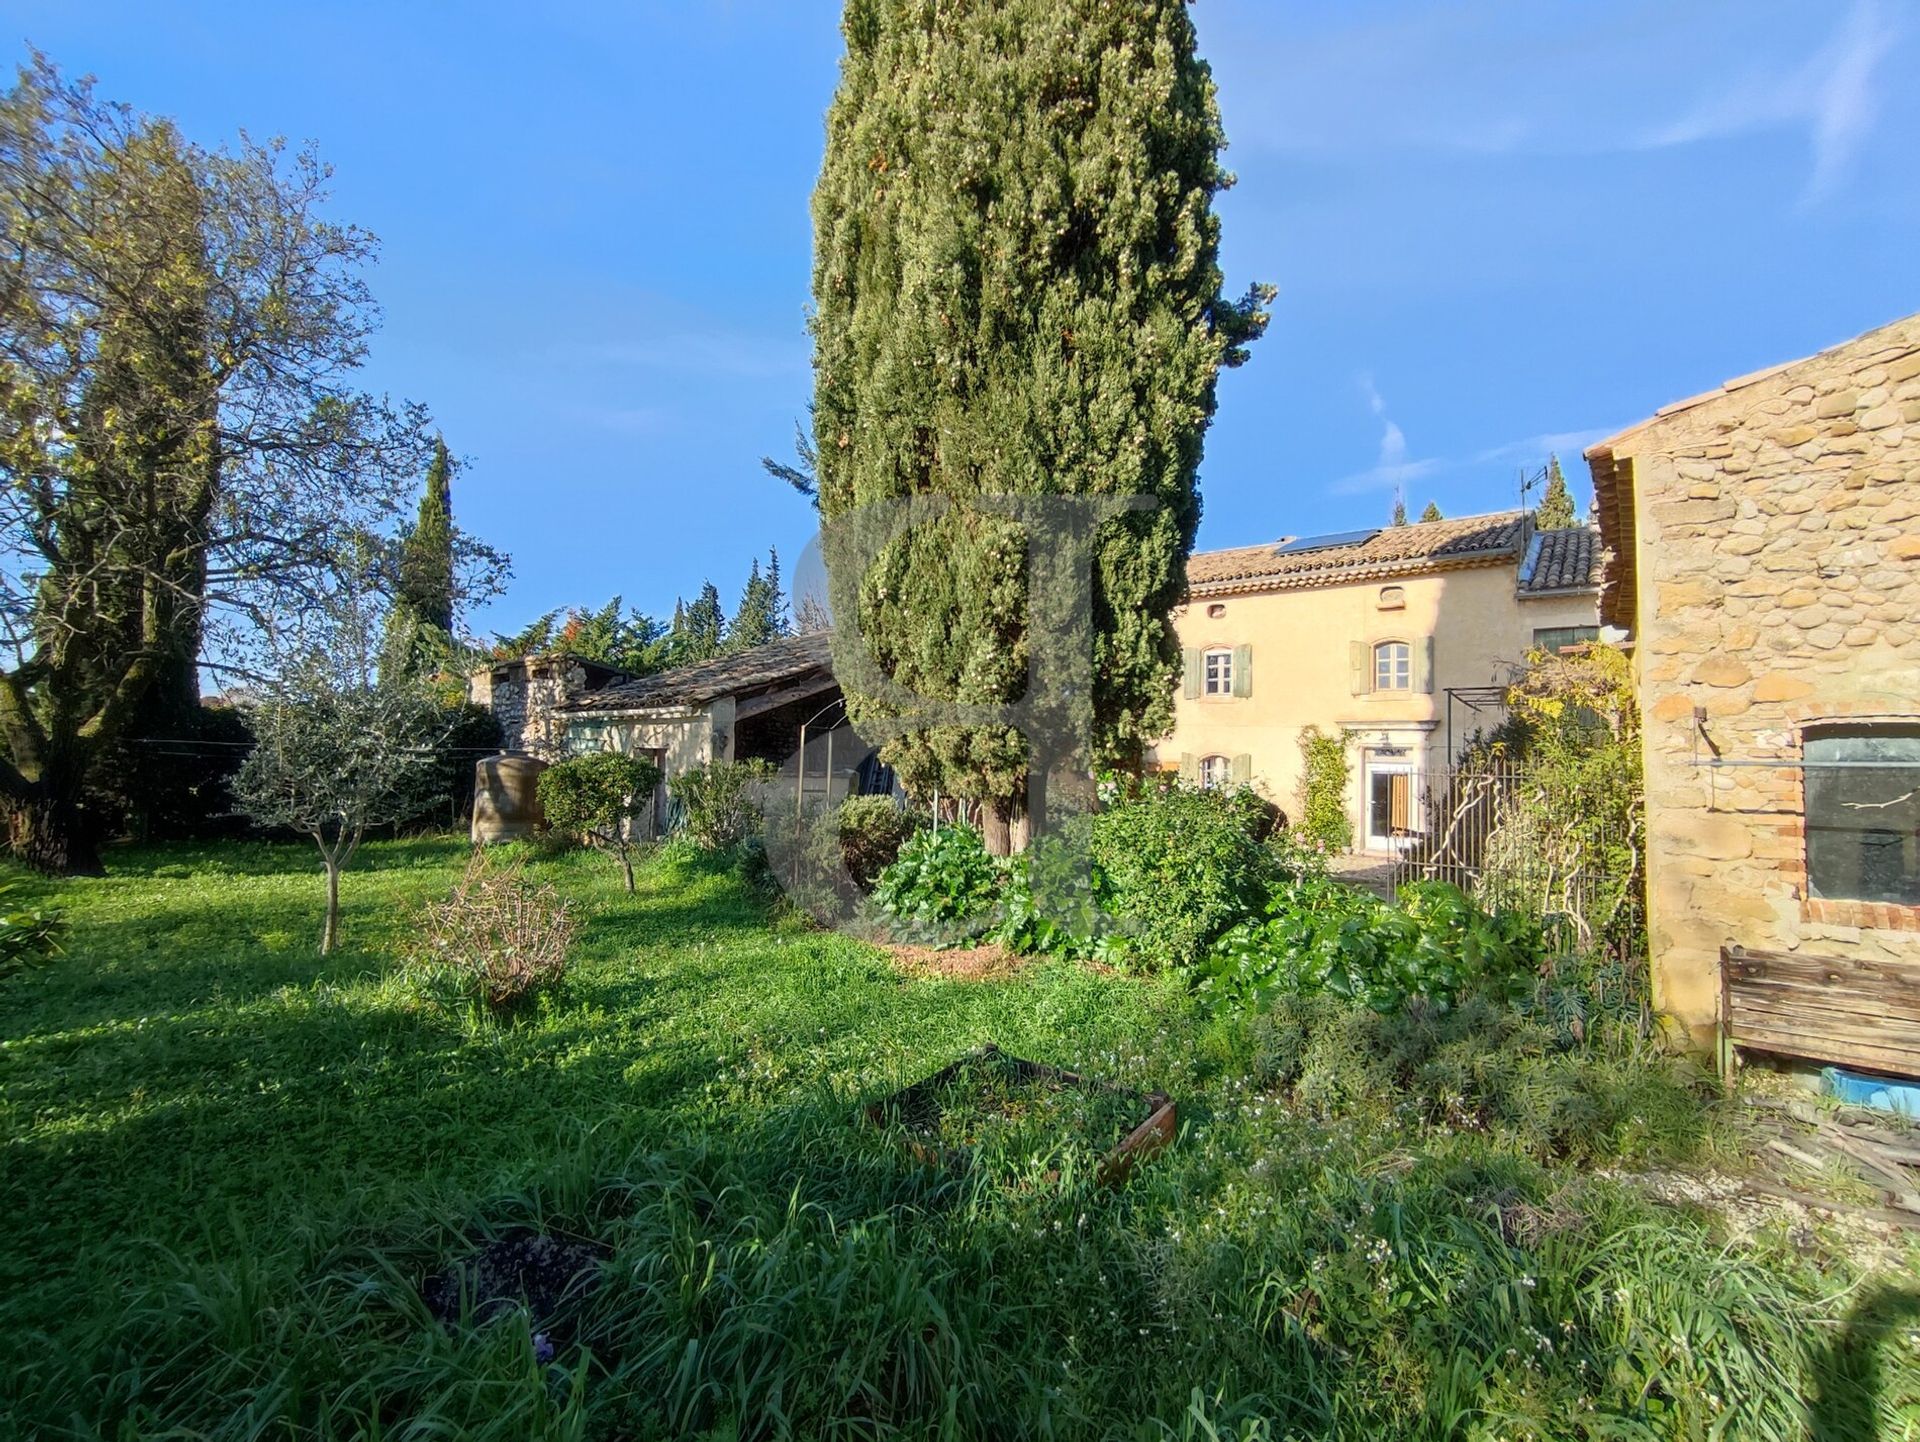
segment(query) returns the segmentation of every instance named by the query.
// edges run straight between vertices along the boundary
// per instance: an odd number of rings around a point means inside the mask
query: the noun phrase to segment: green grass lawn
[[[580,905],[584,922],[567,988],[537,1012],[500,1026],[424,1007],[395,962],[419,902],[445,894],[466,856],[463,843],[376,844],[345,881],[344,948],[317,955],[321,882],[311,850],[258,844],[115,852],[106,878],[46,886],[74,921],[65,954],[0,986],[0,1435],[58,1437],[1682,1437],[1920,1437],[1920,1300],[1897,1278],[1860,1278],[1819,1237],[1771,1233],[1731,1246],[1712,1217],[1665,1210],[1594,1174],[1598,1162],[1711,1150],[1717,1124],[1695,1078],[1611,1057],[1592,1063],[1608,1092],[1583,1146],[1544,1151],[1499,1118],[1460,1125],[1371,1093],[1288,1095],[1268,1083],[1274,1037],[1199,1020],[1174,984],[1046,963],[985,983],[904,977],[878,949],[785,919],[733,871],[672,851],[648,861],[632,899],[605,858],[574,854],[530,864]],[[1178,1144],[1113,1191],[1096,1186],[1080,1151],[1011,1151],[963,1172],[931,1169],[855,1118],[860,1106],[990,1040],[1013,1053],[1174,1094],[1184,1123]],[[448,1331],[425,1311],[418,1284],[481,1236],[525,1223],[604,1244],[610,1261],[545,1365],[519,1319]]]

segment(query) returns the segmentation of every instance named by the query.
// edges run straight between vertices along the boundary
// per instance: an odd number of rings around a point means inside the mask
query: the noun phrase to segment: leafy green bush
[[[715,761],[689,770],[669,780],[668,791],[683,809],[682,828],[695,845],[707,851],[729,851],[759,829],[763,819],[754,791],[776,774],[772,765],[762,759],[738,761]]]
[[[0,878],[0,980],[24,970],[33,963],[58,951],[66,929],[65,917],[56,909],[43,909],[24,901],[21,882]]]
[[[1539,923],[1517,913],[1487,913],[1456,887],[1432,881],[1402,887],[1401,906],[1395,907],[1353,887],[1319,877],[1301,877],[1275,888],[1263,920],[1243,922],[1224,935],[1197,969],[1199,993],[1215,1004],[1266,1011],[1282,995],[1323,992],[1387,1013],[1403,1010],[1416,1000],[1444,1010],[1470,989],[1514,1004],[1531,991],[1547,954]]]
[[[652,761],[618,752],[602,751],[571,757],[545,769],[537,780],[537,793],[549,827],[616,854],[622,866],[626,891],[635,890],[631,854],[631,821],[643,798],[651,796],[660,779],[660,769]]]
[[[1086,818],[1074,818],[1061,833],[1036,836],[1027,849],[1006,862],[993,939],[1020,955],[1045,954],[1123,962],[1130,955],[1127,939],[1115,931],[1110,909],[1114,898],[1104,870],[1090,858]]]
[[[917,814],[899,807],[889,796],[860,796],[847,799],[836,812],[842,859],[853,882],[863,890],[871,890],[881,873],[896,860],[903,845],[921,828],[922,820]]]
[[[1253,791],[1223,792],[1177,786],[1124,799],[1092,819],[1091,854],[1111,894],[1107,905],[1131,939],[1133,954],[1151,966],[1182,966],[1200,959],[1218,936],[1246,916],[1257,914],[1277,873],[1274,857],[1260,842],[1270,822],[1266,802]]]
[[[980,936],[992,927],[1001,873],[978,832],[966,826],[951,825],[918,832],[903,845],[896,861],[881,874],[871,895],[877,907],[915,939],[952,943]]]
[[[571,910],[551,884],[535,885],[525,880],[519,866],[496,868],[484,850],[475,852],[448,899],[423,907],[409,956],[429,995],[441,1000],[459,999],[497,1013],[512,1011],[542,993],[556,989],[564,978],[576,925]]]

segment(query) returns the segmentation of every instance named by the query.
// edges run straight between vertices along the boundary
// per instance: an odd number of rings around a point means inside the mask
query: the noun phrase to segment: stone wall
[[[577,661],[562,656],[526,658],[474,673],[469,678],[469,700],[491,710],[500,723],[503,750],[527,752],[551,763],[563,759],[565,752],[566,721],[556,708],[586,691],[587,672]]]
[[[1808,898],[1801,772],[1796,766],[1708,768],[1700,762],[1800,762],[1803,734],[1824,720],[1920,720],[1920,315],[1799,363],[1737,381],[1590,450],[1609,545],[1628,549],[1622,610],[1631,605],[1644,719],[1649,831],[1649,917],[1656,1000],[1706,1045],[1714,1037],[1720,998],[1719,951],[1725,945],[1920,962],[1920,908]]]

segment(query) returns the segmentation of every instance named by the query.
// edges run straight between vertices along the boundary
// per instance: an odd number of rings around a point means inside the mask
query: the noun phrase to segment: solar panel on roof
[[[1300,538],[1278,546],[1274,554],[1288,555],[1362,544],[1380,533],[1380,528],[1367,529]]]

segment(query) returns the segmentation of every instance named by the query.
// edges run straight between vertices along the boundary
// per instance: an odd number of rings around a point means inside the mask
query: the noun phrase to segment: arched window
[[[1200,786],[1209,790],[1226,788],[1231,783],[1231,760],[1224,756],[1215,755],[1202,758],[1199,770]]]
[[[1411,646],[1405,641],[1384,641],[1376,644],[1373,649],[1374,667],[1374,690],[1379,691],[1410,690],[1412,685],[1412,665]]]

